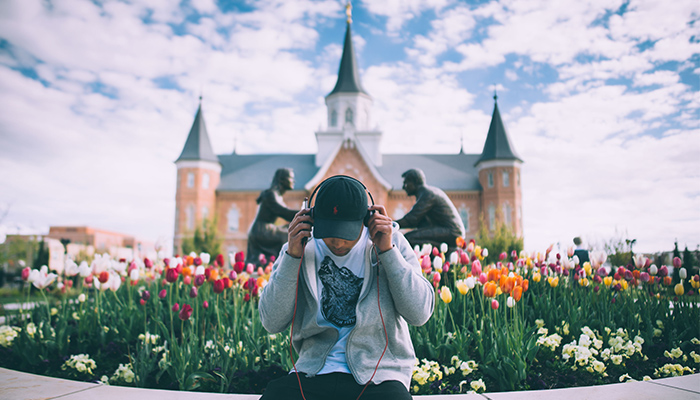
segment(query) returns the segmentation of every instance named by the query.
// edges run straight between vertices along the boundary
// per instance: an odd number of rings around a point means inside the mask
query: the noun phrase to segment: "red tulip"
[[[219,266],[223,267],[224,265],[224,257],[222,254],[218,254],[215,259],[215,261],[218,265]]]
[[[194,282],[195,286],[199,287],[199,286],[203,285],[206,280],[206,276],[204,275],[197,275]]]
[[[98,277],[99,282],[103,284],[106,283],[109,279],[109,273],[105,271],[104,271],[100,273]]]
[[[469,262],[469,258],[468,254],[464,252],[460,252],[460,263],[463,264],[468,264]]]
[[[142,299],[140,299],[140,303],[143,307],[146,303],[146,299],[145,301],[142,297]]]
[[[168,258],[164,258],[163,260],[163,264],[164,263],[166,267],[169,267],[170,263],[170,259]]]
[[[244,269],[245,267],[245,263],[242,261],[236,261],[234,264],[233,268],[235,272],[240,274]]]
[[[188,304],[184,304],[181,309],[179,313],[179,318],[183,321],[184,321],[188,320],[191,316],[193,312],[193,308]]]
[[[236,253],[234,257],[235,262],[244,262],[245,258],[244,252],[241,251],[241,252]]]
[[[244,301],[246,301],[246,302],[250,301],[251,295],[250,297],[250,293],[246,292],[244,296]]]
[[[196,266],[198,266],[202,265],[202,259],[199,257],[195,257],[193,260],[193,264]]]
[[[214,280],[213,287],[214,292],[218,294],[223,292],[225,287],[224,281],[220,279],[215,281]]]
[[[147,268],[149,269],[153,267],[153,262],[148,258],[144,258],[144,262],[145,268]]]
[[[174,304],[171,309],[172,309],[173,312],[177,312],[180,308],[180,307],[178,303],[174,303]]]
[[[434,256],[438,256],[440,253],[439,254],[439,249],[437,247],[433,247],[432,251],[432,255]]]
[[[173,268],[169,268],[166,272],[166,280],[171,283],[177,281],[179,275],[177,270]]]

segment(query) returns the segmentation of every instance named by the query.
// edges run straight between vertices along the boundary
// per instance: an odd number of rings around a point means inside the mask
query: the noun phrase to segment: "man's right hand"
[[[310,215],[310,208],[303,208],[298,212],[290,223],[288,231],[288,247],[286,252],[291,256],[297,258],[301,258],[303,254],[305,242],[311,237],[311,228],[313,224],[313,220]]]

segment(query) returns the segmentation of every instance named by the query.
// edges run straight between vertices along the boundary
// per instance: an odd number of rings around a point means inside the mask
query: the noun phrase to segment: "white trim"
[[[487,161],[481,162],[477,164],[477,170],[488,168],[497,167],[509,167],[520,166],[522,163],[522,161],[516,160],[489,160]]]
[[[208,161],[200,160],[184,160],[183,161],[179,161],[175,162],[177,169],[186,168],[197,168],[208,169],[220,173],[222,169],[221,163]]]

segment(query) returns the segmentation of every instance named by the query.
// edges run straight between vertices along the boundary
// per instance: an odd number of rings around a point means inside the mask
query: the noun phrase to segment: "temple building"
[[[315,132],[318,148],[314,154],[214,154],[207,132],[201,102],[183,149],[176,161],[177,179],[174,239],[174,252],[179,252],[183,237],[191,236],[204,219],[217,217],[219,233],[225,253],[246,250],[247,233],[255,217],[257,208],[256,199],[261,191],[269,187],[277,168],[292,168],[295,175],[295,187],[283,196],[289,208],[300,208],[302,202],[320,182],[333,175],[343,174],[355,177],[366,185],[376,203],[385,205],[391,217],[397,220],[410,210],[415,200],[403,191],[401,174],[412,167],[425,171],[427,184],[443,189],[452,200],[464,222],[467,239],[475,237],[482,221],[492,230],[498,220],[508,225],[517,234],[522,236],[521,160],[511,145],[495,100],[492,118],[483,150],[480,154],[394,154],[383,154],[380,148],[382,133],[373,122],[373,99],[361,83],[351,36],[351,21],[348,17],[343,50],[336,85],[325,98],[327,121],[325,129]]]

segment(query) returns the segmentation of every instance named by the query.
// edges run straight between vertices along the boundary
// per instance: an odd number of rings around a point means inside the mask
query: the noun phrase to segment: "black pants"
[[[355,400],[365,387],[357,383],[351,374],[341,373],[322,374],[308,379],[304,373],[298,373],[306,400],[319,400],[323,399],[342,400]],[[260,400],[275,400],[279,399],[290,400],[303,400],[299,386],[296,373],[292,373],[284,377],[274,380],[269,383]],[[362,395],[361,400],[409,400],[413,398],[401,382],[392,380],[383,382],[378,385],[370,383]]]

